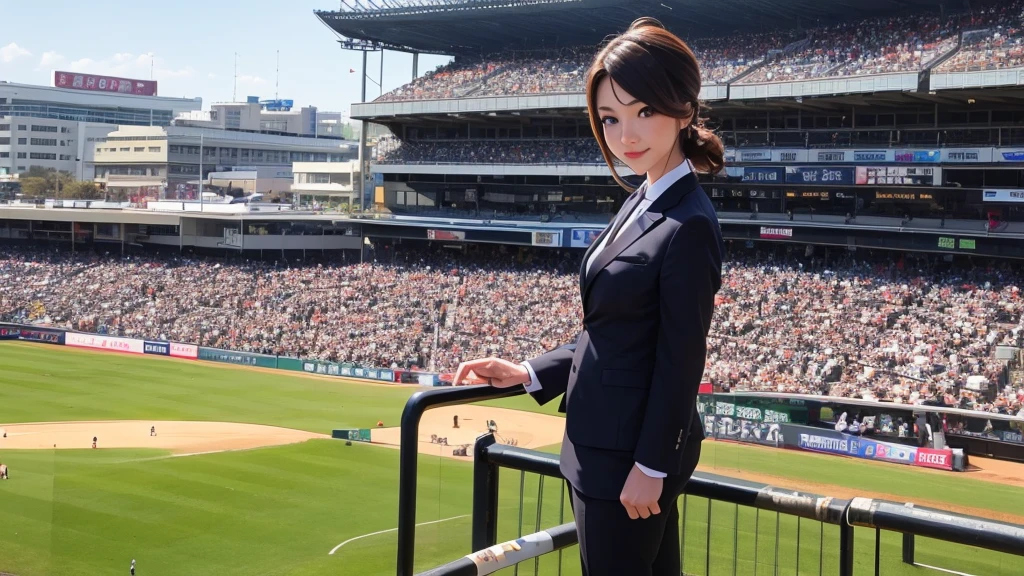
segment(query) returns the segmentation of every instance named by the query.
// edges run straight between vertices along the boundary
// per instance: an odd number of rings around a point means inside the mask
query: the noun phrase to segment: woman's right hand
[[[456,386],[464,384],[488,384],[497,388],[505,388],[530,382],[530,375],[526,368],[520,364],[497,358],[490,357],[463,362],[459,366],[453,378],[452,384]]]

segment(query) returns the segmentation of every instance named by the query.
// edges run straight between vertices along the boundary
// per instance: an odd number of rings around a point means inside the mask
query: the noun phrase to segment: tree
[[[36,165],[32,165],[22,177],[26,177],[48,179],[55,175],[57,171],[53,168],[46,168]]]
[[[60,197],[68,199],[80,199],[89,200],[102,198],[103,195],[95,183],[88,181],[73,181],[66,183],[62,183]]]
[[[43,178],[39,177],[22,177],[20,180],[22,193],[27,197],[44,198],[46,197],[48,189],[47,181]]]

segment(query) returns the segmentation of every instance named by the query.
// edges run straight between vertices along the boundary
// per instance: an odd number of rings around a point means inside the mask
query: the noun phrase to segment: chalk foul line
[[[328,554],[334,556],[335,552],[347,544],[354,541],[376,535],[397,531],[398,527],[390,529],[375,532],[362,535],[352,538],[341,543],[332,549]],[[440,523],[447,521],[469,517],[471,515],[468,514],[462,515],[438,520],[420,523],[415,525],[416,527]]]

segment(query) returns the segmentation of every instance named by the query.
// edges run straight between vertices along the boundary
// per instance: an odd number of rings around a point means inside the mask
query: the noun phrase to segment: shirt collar
[[[644,196],[645,201],[652,203],[674,184],[687,175],[691,173],[690,160],[684,160],[681,164],[664,175],[653,184],[649,184],[646,192]]]

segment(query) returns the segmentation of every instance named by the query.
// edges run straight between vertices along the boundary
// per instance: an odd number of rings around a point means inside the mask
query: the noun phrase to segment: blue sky
[[[297,106],[314,105],[323,111],[348,111],[350,104],[360,100],[361,53],[343,51],[338,47],[335,34],[315,17],[313,10],[336,10],[341,4],[334,0],[295,0],[272,2],[261,0],[179,0],[175,2],[140,0],[105,0],[94,2],[63,0],[5,0],[3,11],[6,24],[0,28],[0,79],[20,83],[51,85],[53,69],[150,79],[151,69],[161,96],[203,97],[204,109],[212,103],[232,100],[235,52],[239,52],[237,91],[239,101],[252,94],[263,99],[274,98],[276,53],[280,49],[280,98],[294,99]],[[412,56],[397,52],[384,53],[384,92],[411,81]],[[420,57],[420,74],[447,62],[449,58],[424,55]],[[373,80],[380,74],[380,53],[369,53],[367,67]],[[372,100],[380,91],[368,80],[367,99]]]

